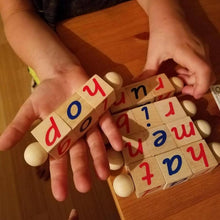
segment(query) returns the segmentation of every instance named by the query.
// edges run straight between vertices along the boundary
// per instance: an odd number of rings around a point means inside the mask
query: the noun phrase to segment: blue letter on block
[[[68,106],[67,113],[68,117],[72,120],[76,119],[81,113],[82,107],[80,102],[78,101],[74,101]],[[76,105],[77,109],[77,111],[75,115],[72,115],[71,110],[71,109],[73,105]]]
[[[182,159],[180,155],[174,155],[171,159],[167,158],[163,160],[163,164],[167,164],[168,170],[169,175],[172,175],[177,173],[180,169],[182,165]],[[175,159],[179,160],[177,161],[177,165],[176,169],[172,170],[172,166],[174,162]]]
[[[167,135],[165,131],[163,130],[159,130],[155,132],[154,131],[153,136],[157,136],[156,135],[161,133],[161,137],[160,135],[154,142],[154,146],[156,147],[159,147],[164,144],[167,138]]]

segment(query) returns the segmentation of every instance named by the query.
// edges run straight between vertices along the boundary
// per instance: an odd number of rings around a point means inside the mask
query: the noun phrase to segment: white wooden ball
[[[127,197],[131,195],[131,194],[134,190],[134,185],[131,177],[127,174],[122,174],[118,175],[114,180],[113,183],[113,187],[116,194],[121,197]]]
[[[191,117],[195,116],[197,112],[197,108],[195,103],[189,100],[185,100],[181,101],[181,103],[187,115]]]
[[[111,148],[107,150],[107,154],[110,170],[119,170],[124,164],[124,162],[121,152],[115,151],[115,150]]]
[[[48,154],[38,142],[34,142],[27,146],[24,153],[24,158],[27,164],[29,164],[31,166],[39,166],[43,164],[47,159],[48,158]]]
[[[218,158],[220,161],[220,143],[218,142],[213,142],[209,143],[209,146],[214,153]]]
[[[182,90],[184,86],[184,83],[182,79],[178,77],[174,76],[175,77],[171,77],[170,80],[173,85],[175,89],[176,93],[180,93]]]
[[[211,127],[209,123],[207,121],[203,120],[199,119],[201,120],[197,120],[194,122],[202,137],[204,138],[208,137],[211,133]]]
[[[122,79],[121,75],[115,72],[109,72],[104,75],[104,80],[111,86],[115,89],[118,90],[122,87],[123,83],[123,79]]]

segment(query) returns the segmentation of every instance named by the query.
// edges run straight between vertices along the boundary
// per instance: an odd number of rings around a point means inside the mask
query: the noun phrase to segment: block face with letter
[[[130,98],[125,88],[121,88],[120,90],[116,91],[116,100],[110,108],[111,112],[114,113],[121,112],[119,111],[125,110],[131,108],[132,103]]]
[[[148,132],[146,131],[144,132],[140,132],[133,134],[128,137],[122,136],[123,141],[124,143],[124,147],[122,151],[122,152],[126,166],[127,165],[131,163],[145,158],[150,155],[145,154],[148,152],[145,150],[146,146],[147,148],[146,141],[148,137]]]
[[[71,132],[64,137],[57,145],[55,145],[57,146],[52,149],[51,150],[49,153],[53,158],[57,159],[63,156],[73,145],[76,141],[77,141],[78,137],[76,137],[74,131],[72,131],[74,130],[70,131]]]
[[[53,112],[45,119],[35,128],[31,131],[32,134],[36,139],[49,154],[50,152],[50,151],[57,147],[57,146],[62,140],[64,138],[71,132],[71,129],[69,125],[55,113]],[[77,140],[77,138],[78,137],[74,136],[72,138],[73,141]]]
[[[159,101],[155,102],[154,105],[160,116],[163,122],[166,123],[170,122],[175,121],[182,118],[187,117],[187,116],[182,106],[176,97],[172,97]]]
[[[168,129],[165,125],[161,125],[156,127],[148,129],[148,137],[146,141],[146,146],[145,150],[147,155],[152,156],[158,155],[171,150],[177,148],[177,146],[171,135],[169,130]]]
[[[165,181],[162,173],[155,158],[154,157],[150,157],[143,160],[138,161],[134,163],[129,164],[128,169],[129,170],[131,175],[134,182],[135,187],[136,191],[135,190],[136,195],[138,198],[153,192],[160,190],[164,187],[165,183]]]
[[[119,129],[121,134],[124,136],[129,136],[140,131],[144,131],[145,129],[146,128],[142,126],[138,124],[138,123],[135,119],[133,114],[131,110],[127,110],[113,115],[113,120],[115,121],[116,125]]]
[[[131,104],[130,108],[145,104],[150,103],[154,101],[154,98],[152,92],[151,83],[147,79],[136,83],[134,83],[125,87],[125,89],[130,98],[131,102]]]
[[[163,123],[153,103],[138,107],[130,110],[133,114],[136,121],[140,126],[145,127],[145,129],[152,128],[150,127],[155,127],[159,125],[162,125]]]
[[[166,74],[163,73],[161,74],[150,77],[149,80],[151,84],[152,89],[152,93],[154,97],[154,100],[157,101],[173,96],[175,92],[175,89],[170,81],[166,75]]]
[[[190,117],[186,117],[173,122],[171,122],[166,124],[172,135],[172,136],[176,143],[178,147],[180,147],[186,145],[190,143],[195,142],[202,139],[202,138],[196,127]]]
[[[214,169],[218,164],[218,163],[215,158],[204,139],[199,141],[180,147],[193,173],[193,176],[197,176],[204,173],[208,172]]]
[[[100,77],[97,75],[95,75],[89,79],[77,92],[78,95],[82,97],[85,101],[89,103],[89,105],[93,107],[97,113],[97,115],[101,116],[115,101],[116,99],[115,93],[113,88]]]
[[[158,155],[155,157],[157,161],[165,179],[166,183],[164,187],[164,189],[169,188],[186,181],[192,176],[192,173],[190,168],[187,163],[181,150],[178,148],[162,154]]]
[[[74,132],[74,135],[79,138],[95,123],[97,122],[98,118],[95,111],[91,105],[89,104],[81,97],[76,93],[68,99],[55,111],[57,115],[59,115],[71,128]]]

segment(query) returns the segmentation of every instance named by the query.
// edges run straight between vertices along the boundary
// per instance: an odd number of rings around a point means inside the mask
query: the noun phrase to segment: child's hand
[[[141,76],[141,79],[149,76],[156,73],[158,69],[160,64],[164,61],[169,59],[173,59],[177,64],[179,64],[176,70],[179,75],[179,77],[183,79],[186,84],[181,93],[192,95],[197,99],[202,97],[208,90],[210,85],[215,81],[215,77],[209,64],[207,50],[201,42],[191,31],[187,24],[182,20],[174,19],[166,20],[166,19],[162,22],[156,22],[151,25],[150,36],[147,59],[146,64],[144,68],[144,72]]]
[[[83,84],[89,79],[81,68],[77,68],[74,72],[69,73],[49,79],[44,80],[35,90],[22,106],[14,119],[0,137],[0,150],[6,150],[12,148],[24,135],[28,130],[34,121],[39,118],[43,119],[60,105],[78,89]],[[87,154],[89,149],[94,161],[94,166],[98,176],[100,179],[105,180],[109,175],[109,170],[107,158],[104,145],[101,134],[98,127],[93,127],[87,134],[86,140],[80,139],[69,151],[71,165],[73,173],[73,177],[76,188],[81,192],[87,192],[90,188],[91,184]],[[50,159],[51,185],[54,197],[58,200],[61,201],[65,199],[67,192],[67,154],[58,160]],[[116,150],[122,150],[122,141],[121,136],[112,119],[109,113],[105,113],[101,118],[99,122],[100,127],[110,141],[112,147]]]

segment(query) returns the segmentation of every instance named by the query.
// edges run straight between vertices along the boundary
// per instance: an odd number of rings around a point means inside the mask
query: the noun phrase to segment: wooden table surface
[[[89,74],[98,74],[102,75],[109,71],[115,71],[120,73],[123,77],[126,84],[130,82],[133,76],[140,73],[145,62],[149,36],[148,27],[148,18],[136,2],[137,1],[130,1],[105,10],[85,15],[65,21],[59,25],[57,30],[59,35],[66,44],[79,58],[82,64]],[[208,174],[193,179],[167,190],[158,192],[140,199],[137,199],[134,194],[127,198],[120,198],[115,195],[111,187],[114,176],[120,174],[121,170],[113,173],[108,181],[110,187],[118,210],[121,218],[126,220],[147,219],[220,219],[220,167],[218,166],[215,170]],[[207,0],[193,1],[187,0],[182,2],[182,6],[185,10],[186,16],[193,30],[209,45],[211,61],[219,82],[220,84],[220,65],[219,61],[220,53],[220,39],[219,35],[220,27],[220,0]],[[205,97],[197,101],[198,112],[196,118],[206,119],[211,123],[213,132],[206,142],[216,141],[220,141],[220,113],[210,93],[208,93]],[[173,72],[173,62],[167,62],[162,66],[160,71],[169,74]]]

